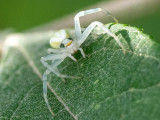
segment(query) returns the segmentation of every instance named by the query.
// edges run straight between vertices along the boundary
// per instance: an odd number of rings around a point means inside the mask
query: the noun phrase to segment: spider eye
[[[64,48],[65,47],[63,43],[61,43],[60,48]]]
[[[72,40],[68,41],[65,45],[66,46],[70,46],[72,44]]]
[[[66,39],[73,40],[72,38],[68,38]]]
[[[68,38],[66,39],[61,43],[65,46],[63,47],[67,47],[71,45],[72,43],[72,38]]]

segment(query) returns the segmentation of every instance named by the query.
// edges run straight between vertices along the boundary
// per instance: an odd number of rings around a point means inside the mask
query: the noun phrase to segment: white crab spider
[[[54,114],[48,102],[47,95],[47,75],[51,72],[52,72],[62,79],[64,81],[65,81],[64,78],[71,78],[75,79],[80,77],[73,77],[66,75],[64,75],[60,74],[57,68],[57,67],[66,57],[70,57],[73,61],[77,61],[76,60],[72,55],[73,54],[78,50],[80,50],[81,53],[84,58],[85,58],[85,53],[84,53],[82,48],[80,48],[81,45],[86,39],[92,31],[96,26],[100,27],[104,32],[113,37],[122,49],[124,52],[125,50],[123,46],[117,36],[114,34],[108,29],[100,22],[97,21],[93,22],[82,32],[79,20],[79,17],[89,14],[95,13],[101,11],[105,12],[100,8],[95,8],[97,9],[89,9],[91,10],[82,11],[76,14],[75,18],[74,16],[75,28],[74,38],[70,38],[69,34],[65,30],[61,30],[54,34],[50,40],[50,44],[53,49],[49,49],[48,51],[53,53],[55,54],[50,54],[41,58],[41,63],[48,69],[44,72],[43,77],[43,95],[46,103],[49,110],[52,114],[54,117]],[[49,61],[50,59],[52,62],[52,64],[50,65],[45,61]],[[111,16],[114,20],[116,20],[112,15],[107,12],[107,15]]]

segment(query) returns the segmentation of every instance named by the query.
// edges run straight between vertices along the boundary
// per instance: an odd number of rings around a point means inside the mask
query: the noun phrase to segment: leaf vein
[[[16,108],[14,108],[16,109],[12,111],[14,111],[10,117],[9,119],[11,120],[15,115],[15,114],[19,108],[23,101],[29,94],[34,88],[38,86],[39,85],[34,85],[34,86],[29,89],[29,90],[23,97]]]
[[[149,87],[139,89],[137,88],[131,88],[127,90],[122,92],[122,93],[110,96],[111,97],[108,97],[101,101],[95,104],[100,104],[109,100],[113,98],[116,98],[117,96],[117,98],[124,95],[129,92],[132,93],[133,92],[137,92],[135,91],[140,92],[144,92],[146,90],[156,87],[160,87],[160,83],[158,83],[151,86],[147,86]],[[92,108],[93,107],[89,107],[83,111],[81,111],[81,112],[76,115],[79,116],[88,110]]]

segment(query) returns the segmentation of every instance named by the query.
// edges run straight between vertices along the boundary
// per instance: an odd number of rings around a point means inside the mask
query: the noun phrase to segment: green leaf
[[[68,58],[67,57],[59,67],[60,73],[72,76],[81,76],[83,79],[66,79],[66,84],[59,78],[53,74],[48,75],[49,88],[48,91],[48,99],[53,111],[56,115],[52,117],[44,101],[42,93],[42,82],[41,77],[46,68],[40,63],[40,57],[47,55],[47,50],[49,47],[48,41],[53,33],[51,31],[40,33],[29,33],[12,35],[8,36],[6,42],[0,69],[0,119],[5,120],[11,119],[15,120],[36,119],[49,120],[47,119],[62,120],[70,120],[77,118],[80,120],[152,120],[158,120],[160,117],[159,110],[160,112],[160,73],[159,75],[160,67],[160,44],[157,43],[151,40],[149,36],[144,34],[136,28],[120,24],[108,24],[107,27],[120,38],[127,51],[124,55],[122,51],[113,38],[105,34],[98,35],[97,32],[101,33],[101,31],[94,31],[83,44],[82,47],[86,55],[85,59],[78,51],[74,56],[77,58],[78,62],[75,62]],[[14,38],[17,42],[17,45],[13,40]]]

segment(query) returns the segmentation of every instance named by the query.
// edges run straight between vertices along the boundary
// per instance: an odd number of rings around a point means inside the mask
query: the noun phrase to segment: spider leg
[[[91,9],[83,11],[80,12],[76,14],[74,18],[75,26],[75,31],[76,37],[78,40],[81,36],[82,32],[80,24],[79,17],[80,17],[90,14],[102,11],[103,12],[108,16],[112,17],[115,22],[118,23],[118,21],[111,13],[100,8],[94,8],[96,9]]]
[[[58,72],[56,73],[60,73],[57,67],[64,59],[59,59],[55,60],[52,60],[52,62],[51,67],[56,69],[54,70]],[[65,79],[64,78],[59,76],[62,80],[64,83],[65,81]],[[48,69],[47,71],[50,73],[51,71]]]
[[[78,51],[79,49],[81,53],[84,58],[85,58],[85,54],[82,48],[78,48]]]
[[[54,117],[55,115],[50,106],[48,101],[47,94],[47,75],[49,74],[48,70],[46,70],[43,75],[43,94],[45,102],[49,110]]]
[[[44,72],[43,77],[43,95],[47,106],[52,115],[55,116],[55,115],[50,106],[48,101],[47,94],[47,75],[51,73],[49,72],[53,72],[49,69],[48,69]],[[58,69],[57,66],[65,59],[55,59],[57,60],[52,60],[52,65],[51,63],[50,67],[55,69],[53,70],[56,71],[58,74],[59,72],[59,77],[65,82],[64,78],[81,78],[79,77],[72,77],[65,75],[60,74]]]
[[[43,77],[43,94],[45,101],[46,104],[49,110],[54,117],[55,115],[50,106],[48,101],[47,94],[47,75],[50,74],[51,71],[48,69],[44,72]],[[61,59],[57,60],[52,60],[52,62],[51,67],[55,68],[55,71],[59,72],[56,66],[58,66],[63,60],[64,59],[59,60]],[[65,81],[62,77],[61,79],[65,82]]]
[[[57,68],[57,66],[69,55],[65,54],[51,54],[47,56],[41,58],[41,62],[49,71],[54,73],[55,74],[59,77],[62,78],[67,78],[78,79],[81,77],[74,77],[61,74],[59,72]],[[49,61],[47,60],[52,60],[52,64],[53,64],[55,65],[50,65],[45,61]],[[57,62],[55,62],[55,60],[60,60]],[[63,81],[65,80],[63,79],[62,79]]]
[[[70,57],[73,61],[77,62],[77,61],[73,56],[69,54],[68,57]]]
[[[58,69],[57,67],[64,59],[63,60],[55,60],[54,63],[52,63],[52,68],[55,68],[56,71],[59,73],[59,76],[65,82],[64,78],[71,78],[71,79],[80,79],[81,77],[75,77],[75,76],[73,77],[73,76],[63,75],[63,74],[60,74],[59,70]],[[69,57],[76,62],[77,60],[72,55],[69,54],[68,57]],[[53,61],[52,61],[53,62]],[[57,62],[57,63],[56,62]],[[56,64],[55,64],[56,63]]]
[[[65,58],[67,57],[67,54],[51,54],[44,57],[41,57],[41,60],[40,60],[43,65],[51,72],[52,72],[58,76],[59,77],[61,77],[61,75],[58,70],[57,72],[57,69],[55,69],[64,59]],[[53,65],[50,65],[46,62],[48,61],[51,60]],[[59,59],[61,60],[57,63],[57,62],[54,61],[58,59]]]
[[[74,18],[75,26],[75,31],[76,37],[78,40],[81,36],[82,33],[81,30],[82,32],[80,24],[79,17],[90,14],[101,11],[103,9],[99,8],[94,8],[96,9],[85,10],[87,11],[82,11],[76,14]]]
[[[85,30],[82,34],[82,35],[80,39],[78,39],[78,45],[80,46],[86,39],[95,27],[97,26],[103,29],[106,33],[114,38],[118,44],[122,49],[125,54],[125,48],[124,47],[117,36],[104,26],[101,22],[95,21],[96,22],[92,22]]]
[[[57,49],[55,49],[49,48],[48,51],[48,53],[62,53],[66,52],[66,49],[61,48]]]

